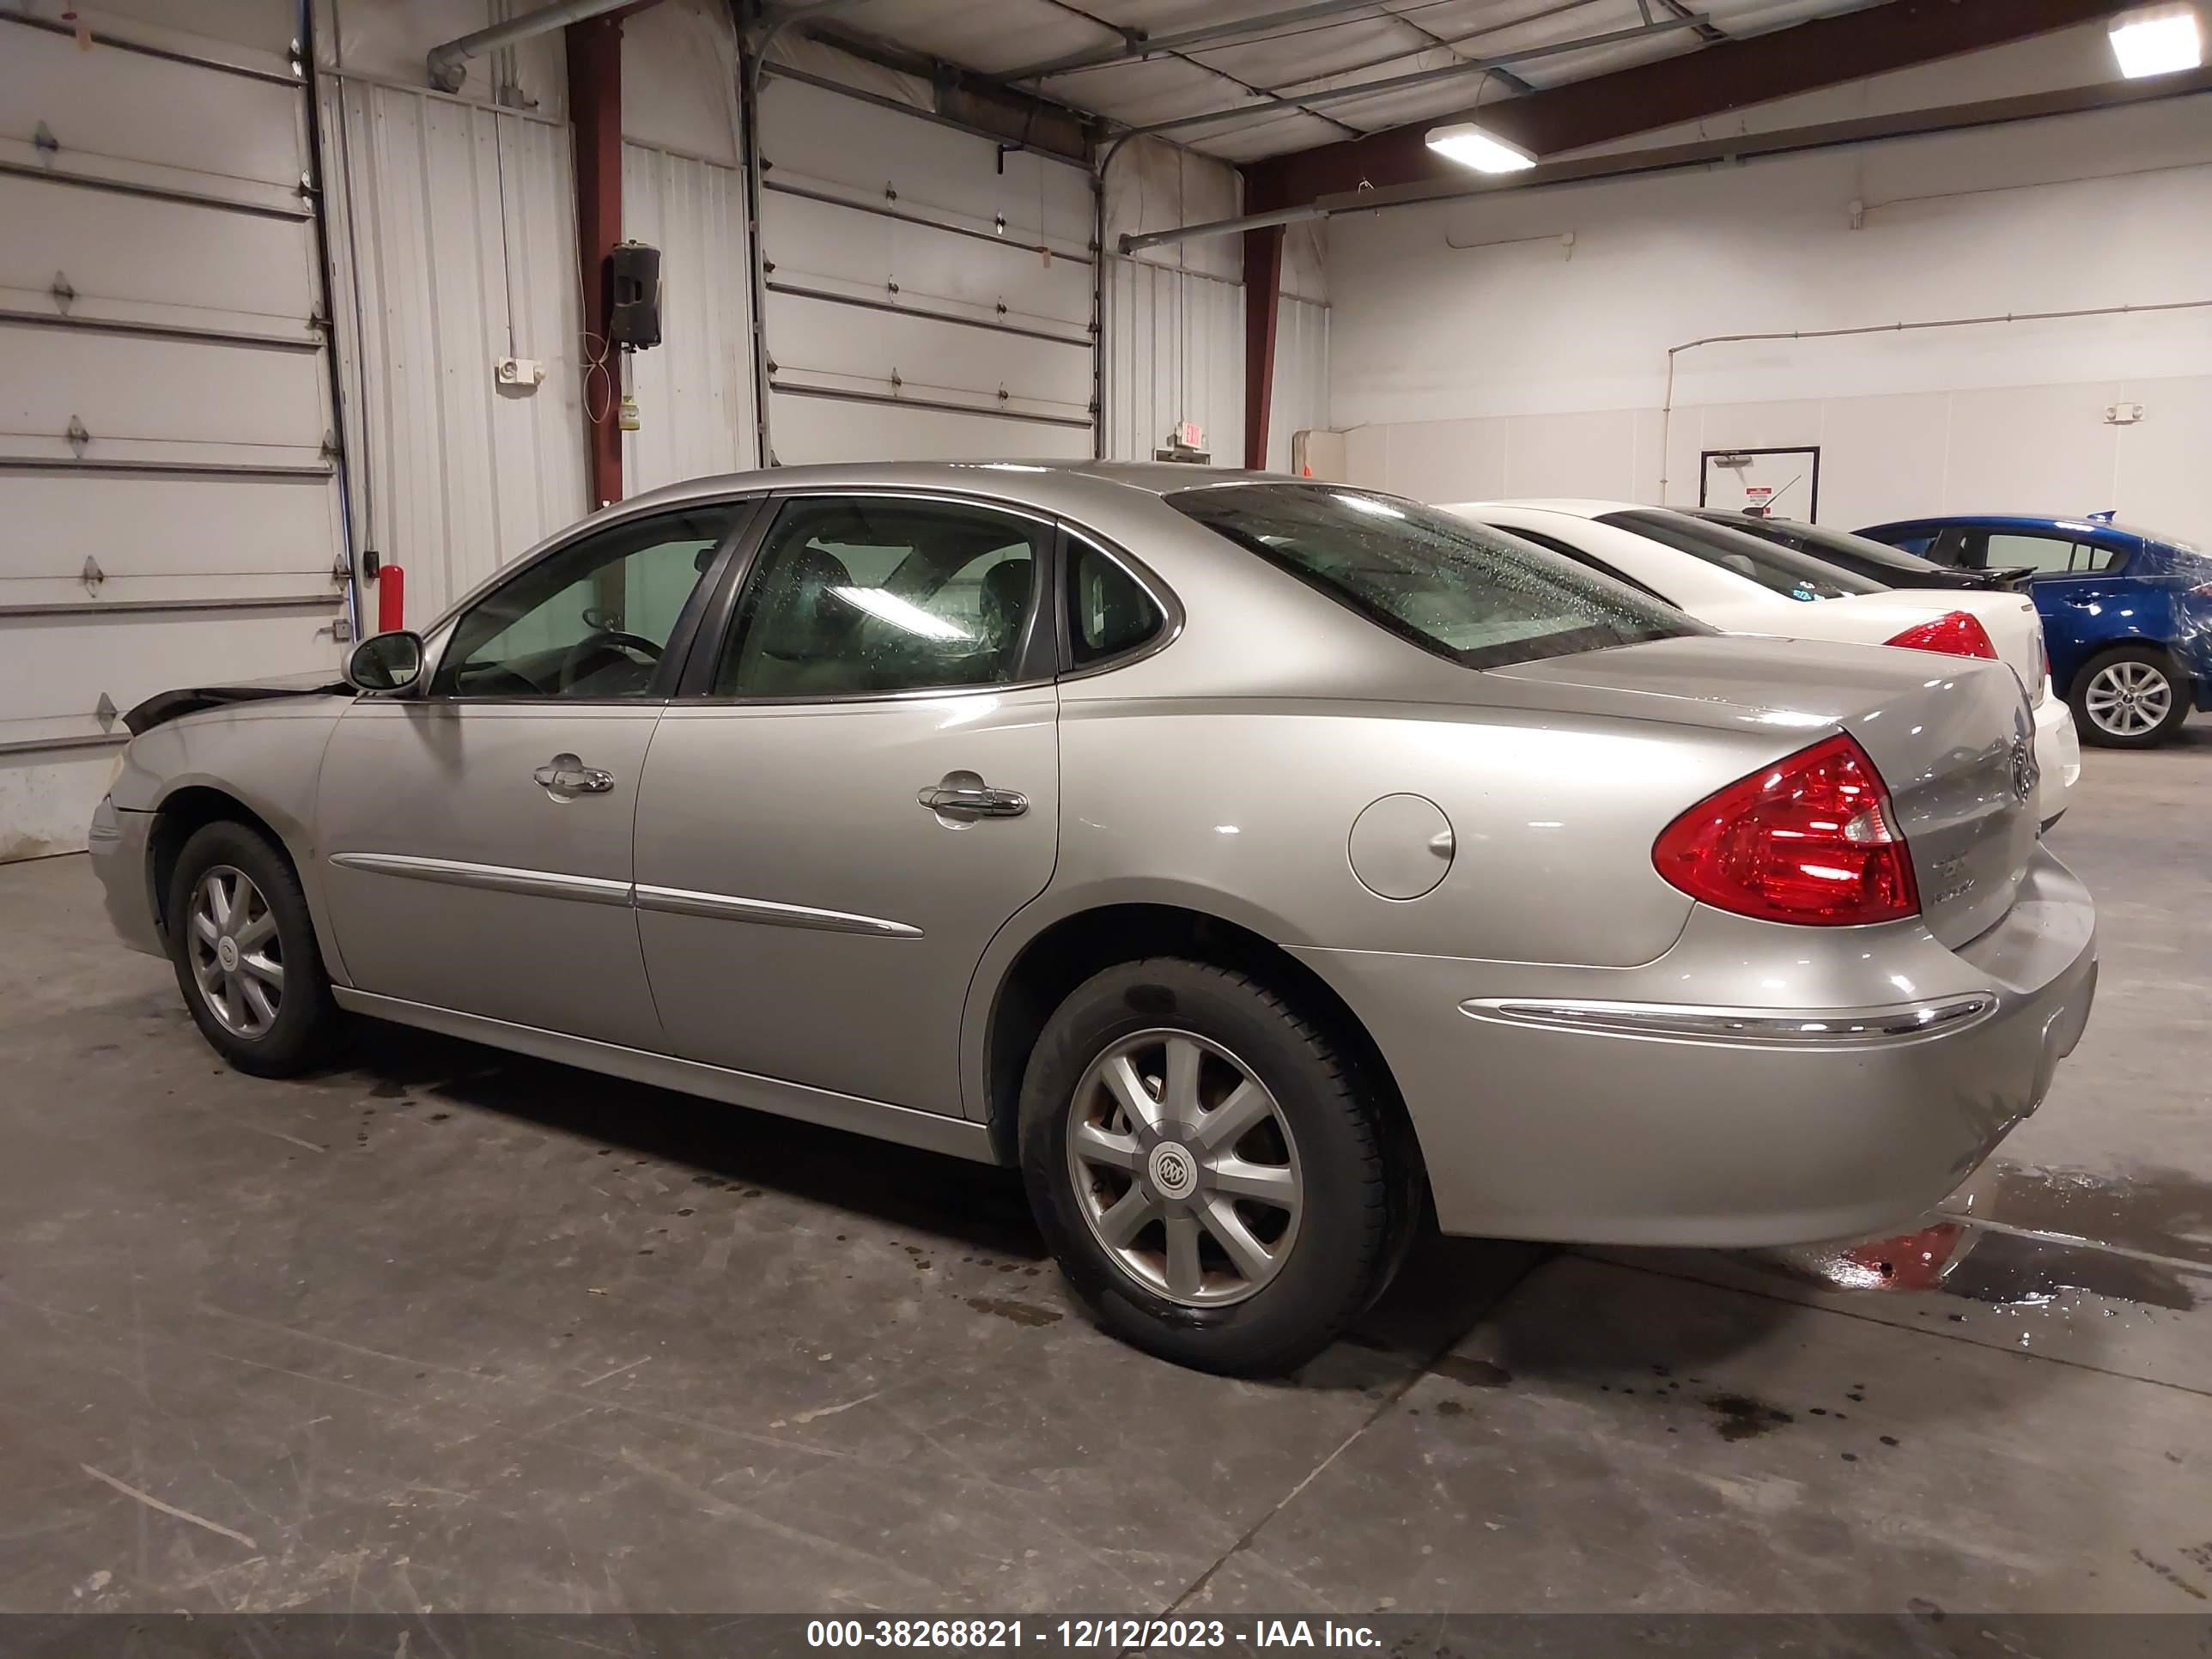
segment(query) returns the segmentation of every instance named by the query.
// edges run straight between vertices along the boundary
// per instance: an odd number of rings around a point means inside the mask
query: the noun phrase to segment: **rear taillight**
[[[1656,870],[1670,884],[1702,902],[1741,915],[1781,922],[1840,927],[1887,921],[1917,915],[1920,906],[1908,848],[1896,830],[1886,788],[1869,757],[1849,734],[1838,734],[1723,788],[1678,817],[1657,837],[1652,854]]]
[[[1909,629],[1884,641],[1887,645],[1944,653],[1996,659],[1999,654],[1985,629],[1976,617],[1964,611],[1954,611]]]

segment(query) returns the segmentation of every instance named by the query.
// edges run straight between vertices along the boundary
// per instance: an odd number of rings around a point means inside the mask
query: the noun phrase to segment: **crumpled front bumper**
[[[154,814],[116,809],[110,797],[101,798],[88,830],[88,847],[94,872],[102,885],[106,910],[120,939],[132,948],[156,957],[167,957],[167,949],[158,923],[148,853]]]

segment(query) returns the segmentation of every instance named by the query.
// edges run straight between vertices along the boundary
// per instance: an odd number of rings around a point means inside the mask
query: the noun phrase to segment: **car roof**
[[[1278,474],[1168,462],[1122,462],[1088,459],[995,460],[812,464],[707,476],[672,483],[623,500],[624,510],[674,505],[762,489],[791,489],[836,486],[935,488],[1025,498],[1080,479],[1120,485],[1158,495],[1211,485],[1253,482],[1316,483]]]

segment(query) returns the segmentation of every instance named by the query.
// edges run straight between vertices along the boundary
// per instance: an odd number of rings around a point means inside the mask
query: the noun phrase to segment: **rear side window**
[[[1802,522],[1744,520],[1735,524],[1700,514],[1701,518],[1819,558],[1878,581],[1888,572],[1908,583],[1925,574],[1929,562],[1893,546],[1859,536]]]
[[[1164,497],[1176,510],[1412,643],[1468,667],[1483,668],[1711,631],[1635,591],[1529,543],[1412,502],[1343,488],[1284,483],[1255,483],[1190,489]]]
[[[1753,534],[1658,508],[1603,514],[1597,521],[1630,531],[1740,574],[1788,598],[1807,601],[1881,592],[1883,585],[1802,552],[1768,542]]]
[[[1066,597],[1070,655],[1073,666],[1085,666],[1133,649],[1152,639],[1165,623],[1159,607],[1136,580],[1117,563],[1086,543],[1070,535],[1066,544],[1068,557]]]

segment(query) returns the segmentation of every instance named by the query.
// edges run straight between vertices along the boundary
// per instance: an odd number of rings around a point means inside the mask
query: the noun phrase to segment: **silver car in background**
[[[1879,649],[1729,638],[1549,551],[1401,500],[1339,486],[1176,467],[997,464],[799,469],[705,480],[622,502],[520,560],[425,631],[363,641],[343,687],[191,687],[147,702],[92,838],[112,916],[129,941],[169,957],[200,1030],[234,1066],[276,1075],[312,1064],[349,1010],[1023,1171],[1040,1225],[1073,1287],[1115,1333],[1184,1364],[1249,1374],[1291,1368],[1330,1341],[1385,1285],[1425,1205],[1446,1232],[1638,1244],[1765,1246],[1892,1228],[1944,1196],[2042,1097],[2088,1016],[2097,960],[2090,896],[2038,839],[2027,707],[2002,665]]]

